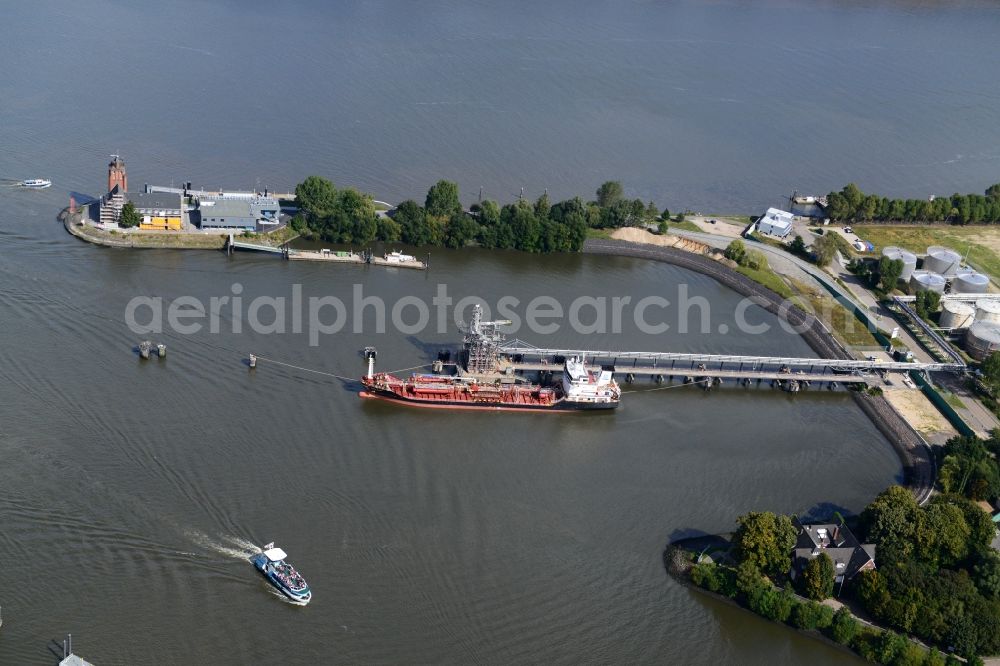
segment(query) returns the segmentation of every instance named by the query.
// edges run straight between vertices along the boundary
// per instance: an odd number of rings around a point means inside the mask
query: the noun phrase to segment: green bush
[[[843,645],[850,645],[858,633],[861,625],[846,607],[840,607],[834,614],[827,633],[831,639]]]
[[[822,606],[814,601],[807,601],[809,602],[796,604],[792,611],[791,618],[792,625],[800,629],[810,630],[818,628],[819,623],[822,615]]]

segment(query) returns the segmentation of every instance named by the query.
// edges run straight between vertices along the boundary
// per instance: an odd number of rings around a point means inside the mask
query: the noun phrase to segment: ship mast
[[[467,328],[464,338],[464,344],[466,360],[466,371],[472,374],[486,374],[496,372],[499,358],[499,347],[505,338],[499,327],[512,324],[510,320],[482,321],[482,307],[477,303],[474,307],[472,319]]]

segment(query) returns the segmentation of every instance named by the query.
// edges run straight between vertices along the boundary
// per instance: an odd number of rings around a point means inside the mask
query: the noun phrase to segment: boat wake
[[[199,546],[211,551],[237,560],[246,561],[253,555],[261,551],[261,547],[246,539],[230,535],[220,535],[214,538],[197,530],[188,530],[186,536]]]

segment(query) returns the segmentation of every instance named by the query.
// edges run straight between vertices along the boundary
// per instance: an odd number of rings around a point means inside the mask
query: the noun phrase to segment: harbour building
[[[193,222],[201,229],[228,229],[246,231],[266,230],[268,226],[278,225],[280,217],[280,204],[276,198],[252,194],[232,193],[215,196],[201,196],[196,199],[195,210],[191,212]]]
[[[181,230],[183,226],[182,219],[182,201],[180,195],[160,192],[142,192],[138,193],[129,193],[125,195],[126,200],[134,205],[141,218],[139,228],[145,230]]]
[[[792,213],[774,208],[769,208],[763,217],[761,217],[757,223],[757,230],[762,233],[781,238],[788,236],[792,229]]]

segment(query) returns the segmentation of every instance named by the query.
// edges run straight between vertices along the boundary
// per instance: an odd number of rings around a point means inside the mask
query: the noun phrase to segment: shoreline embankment
[[[765,310],[784,319],[796,329],[810,347],[822,358],[841,359],[852,358],[816,318],[784,299],[779,295],[706,254],[696,254],[671,247],[646,245],[611,239],[588,239],[584,244],[582,253],[633,257],[673,264],[708,276],[743,296],[748,297]],[[884,397],[852,392],[854,400],[893,447],[903,466],[904,486],[910,489],[921,504],[933,493],[936,471],[933,453],[923,439]]]
[[[81,221],[86,214],[86,207],[72,214],[67,207],[59,213],[58,218],[63,224],[67,232],[80,239],[93,244],[112,248],[223,250],[228,238],[228,234],[201,233],[192,233],[180,231],[131,233],[127,232],[112,233]]]

